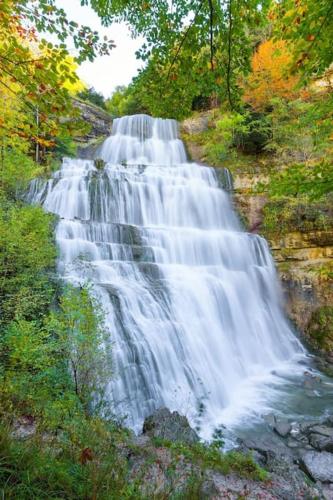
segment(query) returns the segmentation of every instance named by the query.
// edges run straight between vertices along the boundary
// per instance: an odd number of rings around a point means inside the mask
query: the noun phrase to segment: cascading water
[[[55,233],[60,250],[59,271],[66,279],[76,282],[91,280],[105,310],[113,349],[113,363],[109,389],[110,400],[118,413],[128,416],[128,424],[138,431],[145,417],[159,407],[166,406],[186,414],[194,424],[200,411],[206,436],[220,423],[233,423],[240,417],[268,409],[271,399],[278,398],[282,375],[294,374],[302,369],[297,361],[304,356],[304,350],[296,338],[283,314],[274,266],[266,241],[257,235],[243,232],[233,211],[228,193],[219,187],[213,168],[187,162],[184,146],[177,136],[177,123],[172,120],[153,119],[143,114],[115,120],[111,137],[106,140],[97,155],[107,162],[105,168],[97,170],[93,161],[65,159],[61,168],[47,184],[37,180],[31,185],[30,199],[61,216]]]

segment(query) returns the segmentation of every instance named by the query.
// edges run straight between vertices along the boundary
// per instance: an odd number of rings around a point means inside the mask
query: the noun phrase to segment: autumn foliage
[[[261,43],[253,55],[251,63],[252,72],[247,79],[244,88],[244,100],[254,108],[258,110],[262,110],[269,105],[270,101],[275,97],[290,99],[297,97],[297,92],[295,88],[298,81],[298,76],[288,74],[288,72],[292,58],[285,41],[278,41],[268,40]]]

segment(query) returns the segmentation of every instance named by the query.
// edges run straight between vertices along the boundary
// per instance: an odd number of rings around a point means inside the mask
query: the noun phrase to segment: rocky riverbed
[[[172,480],[174,490],[180,489],[193,476],[199,481],[198,498],[231,499],[283,499],[287,500],[310,499],[333,499],[333,416],[306,423],[289,422],[278,418],[272,414],[265,417],[271,432],[238,441],[237,451],[242,455],[251,455],[256,463],[268,472],[267,477],[260,481],[244,476],[241,470],[224,473],[211,467],[204,467],[202,463],[193,463],[186,458],[186,453],[182,455],[181,446],[173,472]],[[172,446],[165,446],[164,442],[184,443],[190,447],[199,441],[197,434],[189,425],[185,417],[164,408],[157,411],[145,421],[142,434],[132,440],[140,449],[139,457],[132,456],[133,466],[136,475],[141,468],[145,468],[145,486],[147,493],[154,495],[158,492],[166,491],[170,486],[169,468],[172,462]],[[148,469],[142,453],[152,453],[154,459]],[[156,442],[160,442],[160,446],[156,446]]]

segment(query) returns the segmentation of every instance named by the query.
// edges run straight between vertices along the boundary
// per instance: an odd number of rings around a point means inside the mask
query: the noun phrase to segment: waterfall
[[[108,394],[116,413],[127,416],[127,424],[139,431],[145,416],[162,406],[185,413],[193,424],[201,417],[207,436],[216,425],[264,411],[272,398],[279,398],[279,385],[285,374],[294,374],[301,369],[298,362],[304,355],[304,350],[294,334],[282,311],[281,296],[274,266],[266,241],[257,235],[244,232],[232,207],[229,193],[219,188],[214,169],[187,161],[183,144],[178,137],[177,124],[174,120],[154,119],[145,115],[122,117],[114,121],[112,134],[101,147],[96,156],[105,160],[106,168],[96,169],[93,161],[65,158],[61,168],[48,182],[35,180],[30,189],[30,201],[44,205],[45,210],[59,215],[56,237],[60,252],[58,267],[64,278],[74,283],[91,281],[105,311],[113,356]]]

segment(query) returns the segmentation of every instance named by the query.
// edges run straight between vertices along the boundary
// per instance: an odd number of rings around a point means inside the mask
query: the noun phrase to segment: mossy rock
[[[94,165],[97,170],[103,170],[106,164],[106,162],[101,158],[96,158],[94,161]]]
[[[323,306],[318,308],[313,312],[309,323],[307,327],[307,334],[312,345],[317,348],[323,350],[327,352],[333,352],[333,306]]]

